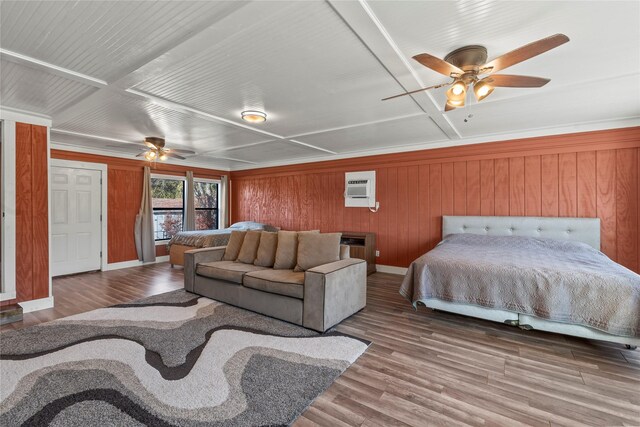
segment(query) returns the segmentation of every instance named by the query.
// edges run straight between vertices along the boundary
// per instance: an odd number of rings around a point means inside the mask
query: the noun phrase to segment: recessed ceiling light
[[[261,123],[266,121],[266,113],[258,111],[253,110],[249,110],[247,111],[243,111],[241,114],[242,119],[248,122],[253,123]]]

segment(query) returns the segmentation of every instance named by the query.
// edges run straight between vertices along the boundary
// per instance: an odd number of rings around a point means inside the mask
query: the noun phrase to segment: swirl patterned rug
[[[334,332],[322,334],[179,290],[126,304],[92,311],[0,335],[0,426],[39,425],[198,426],[202,425],[229,426],[286,425],[291,423],[352,363],[367,349],[368,342]]]

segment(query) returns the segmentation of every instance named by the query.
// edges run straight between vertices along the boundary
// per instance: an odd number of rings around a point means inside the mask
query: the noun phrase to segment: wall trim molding
[[[76,169],[97,170],[101,172],[101,193],[100,197],[101,201],[101,254],[101,270],[106,271],[108,263],[108,175],[107,164],[103,163],[86,162],[82,161],[53,158],[50,155],[49,188],[51,188],[51,167],[63,167]],[[50,265],[52,265],[52,255],[50,250]],[[50,224],[50,234],[52,225]]]
[[[5,107],[0,107],[0,119],[9,121],[26,123],[34,125],[39,125],[49,127],[51,127],[52,123],[51,117],[36,113],[28,111],[13,108]]]
[[[106,271],[116,270],[129,268],[160,263],[169,261],[169,255],[162,256],[158,256],[155,261],[149,262],[144,262],[137,260],[133,260],[107,264]]]
[[[0,301],[5,301],[12,300],[16,299],[16,294],[15,290],[13,291],[0,293]]]
[[[330,156],[324,156],[271,163],[258,166],[241,166],[235,167],[231,170],[233,178],[242,178],[248,176],[269,175],[273,176],[279,173],[293,173],[297,170],[307,170],[311,167],[323,168],[328,167],[335,168],[356,163],[365,167],[376,164],[393,162],[397,158],[413,159],[417,163],[441,157],[440,153],[452,151],[463,152],[455,157],[470,157],[464,152],[481,152],[485,154],[501,144],[503,148],[500,154],[506,157],[518,152],[517,147],[506,151],[504,147],[523,141],[530,141],[534,139],[542,141],[546,139],[555,141],[553,147],[546,143],[540,149],[564,147],[573,151],[582,146],[589,150],[588,143],[582,143],[577,146],[569,143],[562,143],[562,138],[570,135],[599,134],[617,130],[629,129],[629,133],[640,132],[640,117],[633,117],[613,121],[578,124],[556,128],[546,128],[515,133],[495,134],[485,136],[452,140],[444,140],[430,143],[410,145],[374,150],[361,151]],[[404,164],[409,160],[399,161]]]
[[[28,313],[45,309],[52,308],[54,307],[54,299],[53,295],[48,297],[34,300],[19,302],[18,303],[23,309],[23,313]]]
[[[408,269],[404,267],[401,267],[385,265],[376,264],[376,272],[393,274],[404,275],[406,274]]]

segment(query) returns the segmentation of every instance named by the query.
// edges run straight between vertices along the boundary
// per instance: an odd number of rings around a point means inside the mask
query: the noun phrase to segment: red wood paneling
[[[16,123],[16,285],[17,301],[21,302],[36,299],[49,297],[49,243],[48,220],[48,166],[47,127],[21,123]]]
[[[32,185],[32,124],[16,123],[16,226],[16,284],[17,300],[21,302],[33,299],[33,271],[32,267],[33,253],[33,235],[32,222],[33,218]]]
[[[603,150],[596,153],[596,208],[598,217],[601,219],[601,250],[613,260],[617,260],[616,245],[617,247],[616,238],[617,234],[616,229],[617,224],[616,205],[616,150]]]
[[[623,149],[616,152],[616,212],[617,254],[617,262],[633,270],[638,271],[638,161],[637,149]]]
[[[48,158],[47,135],[47,127],[33,125],[32,130],[32,201],[33,257],[32,263],[33,273],[33,298],[37,299],[49,297],[49,247],[48,210]]]
[[[541,156],[541,189],[542,193],[541,198],[541,215],[547,217],[557,217],[559,214],[559,190],[558,167],[558,155],[554,154],[550,154]]]
[[[612,258],[637,271],[640,267],[639,205],[640,177],[638,172],[640,153],[640,128],[622,129],[555,136],[351,159],[233,172],[232,177],[233,221],[250,220],[270,222],[289,230],[305,223],[304,218],[313,215],[313,225],[319,224],[322,231],[368,230],[376,233],[380,264],[406,266],[412,259],[432,248],[441,236],[441,215],[450,214],[573,216],[599,216],[602,222],[602,250]],[[377,170],[377,198],[381,205],[379,213],[374,214],[365,209],[343,207],[344,172],[369,168]],[[272,206],[281,213],[277,217],[255,209],[256,202],[265,194],[274,199]],[[314,184],[303,192],[299,182],[310,179]],[[328,181],[309,178],[315,175],[330,176]]]
[[[541,179],[541,156],[527,156],[525,160],[525,216],[540,216],[541,214],[542,195],[541,188],[542,184]]]
[[[112,263],[136,260],[137,256],[134,239],[134,230],[135,218],[139,210],[142,194],[143,167],[148,165],[148,162],[97,155],[56,150],[51,150],[51,158],[107,164],[107,178],[108,244],[108,262]],[[152,173],[183,175],[189,170],[193,171],[195,176],[199,178],[216,178],[229,173],[221,171],[189,167],[157,162],[152,169]],[[266,214],[272,215],[269,222],[276,222],[281,220],[279,215],[275,215],[267,206],[262,206],[250,215],[258,216]],[[253,191],[256,196],[260,196],[253,185],[245,185],[239,182],[234,184],[233,192]],[[241,197],[233,197],[231,208],[235,213],[239,209]],[[294,200],[293,196],[288,193],[283,193],[283,200]],[[161,248],[155,251],[159,256],[163,254],[165,250]],[[261,203],[265,200],[269,200],[269,197],[262,197]],[[246,200],[253,200],[253,196],[247,196]],[[288,186],[278,186],[278,190]],[[281,212],[286,213],[291,210],[286,209]],[[277,197],[274,191],[272,199]]]

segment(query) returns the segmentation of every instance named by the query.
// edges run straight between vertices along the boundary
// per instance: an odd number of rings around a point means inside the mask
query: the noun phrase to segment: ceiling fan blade
[[[441,84],[428,87],[419,89],[412,91],[392,96],[385,98],[382,99],[382,101],[391,99],[399,97],[416,93],[432,89],[434,89],[449,85],[449,83],[443,83],[445,84]]]
[[[448,77],[452,74],[463,74],[464,71],[452,64],[441,59],[426,53],[416,55],[412,58],[417,61],[426,67],[431,69]]]
[[[176,159],[185,160],[186,158],[176,154],[169,152],[165,152],[164,154],[169,157],[176,158]]]
[[[561,45],[569,41],[569,38],[563,34],[558,34],[533,42],[507,53],[491,61],[483,66],[482,68],[488,69],[491,68],[489,72],[493,73],[508,67],[529,59]]]
[[[183,149],[176,149],[170,148],[172,149],[165,149],[166,152],[176,153],[187,154],[196,154],[195,151]]]
[[[537,77],[513,75],[506,75],[498,74],[496,75],[491,75],[481,80],[483,80],[495,87],[541,87],[548,83],[551,79]]]
[[[146,153],[146,151],[144,151],[142,152],[135,156],[138,157],[144,157]]]

